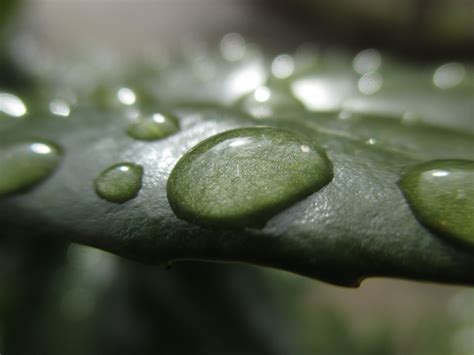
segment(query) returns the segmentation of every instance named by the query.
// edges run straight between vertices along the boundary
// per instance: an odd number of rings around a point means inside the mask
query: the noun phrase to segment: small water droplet
[[[304,108],[303,104],[294,97],[291,92],[275,88],[271,89],[265,86],[260,86],[253,93],[243,97],[239,102],[241,109],[256,118],[268,118],[277,115],[284,115],[296,112],[301,112]]]
[[[375,145],[377,143],[376,139],[373,138],[369,138],[366,142],[366,144],[371,145]]]
[[[27,108],[23,101],[19,97],[9,93],[0,92],[0,114],[4,114],[8,116],[15,117],[19,117],[24,116],[27,112]]]
[[[356,72],[361,75],[371,72],[377,71],[381,65],[382,59],[379,51],[372,49],[366,49],[357,54],[353,61],[353,67]]]
[[[27,190],[45,179],[53,173],[61,159],[61,153],[59,148],[55,145],[44,142],[39,141],[35,142],[24,142],[15,144],[4,148],[0,148],[0,196]]]
[[[445,64],[437,68],[433,76],[433,81],[434,85],[441,89],[449,89],[454,87],[460,84],[463,80],[466,74],[466,71],[463,65],[459,63],[454,62]]]
[[[323,150],[301,136],[285,130],[266,127],[255,127],[231,130],[214,136],[200,143],[184,155],[175,166],[169,178],[167,188],[169,203],[178,217],[190,222],[215,228],[224,227],[238,228],[263,226],[269,218],[299,200],[317,191],[329,183],[333,177],[332,166]]]
[[[383,83],[383,79],[380,73],[374,72],[364,74],[359,80],[358,83],[358,88],[361,93],[367,95],[371,95],[379,91],[382,87]]]
[[[474,161],[460,160],[438,160],[423,163],[412,168],[403,175],[400,181],[400,185],[404,195],[417,218],[430,229],[448,238],[465,244],[474,247]]]
[[[108,168],[101,173],[95,181],[95,191],[100,197],[110,202],[119,203],[123,203],[136,197],[141,189],[142,185],[143,168],[139,165],[128,163],[119,163]]]
[[[130,106],[128,105],[133,105],[136,101],[136,95],[134,91],[129,88],[123,87],[124,88],[120,88],[117,92],[117,97],[120,102],[125,105]]]
[[[291,76],[295,69],[295,64],[293,59],[290,55],[284,54],[276,57],[273,61],[271,67],[272,74],[279,79],[285,79]]]
[[[145,140],[150,141],[162,139],[177,132],[179,129],[179,124],[177,119],[173,116],[169,114],[159,113],[154,113],[145,118],[141,119],[137,122],[130,125],[127,131],[128,134],[132,137],[139,140]]]
[[[236,33],[229,33],[223,37],[221,41],[220,46],[221,53],[224,58],[229,61],[237,61],[243,58],[245,54],[246,50],[246,43],[244,38],[240,34]]]
[[[106,85],[100,84],[90,92],[91,99],[99,108],[104,109],[116,109],[121,110],[128,109],[132,108],[139,103],[143,105],[144,97],[143,99],[144,93],[140,93],[140,96],[137,91],[131,88],[124,86],[114,87],[110,87]]]
[[[342,120],[347,120],[352,118],[352,113],[349,111],[345,110],[341,110],[339,113],[338,118]]]
[[[352,90],[352,82],[346,77],[340,77],[325,75],[318,75],[316,76],[302,77],[291,84],[291,89],[295,97],[303,103],[308,110],[318,112],[333,112],[339,110],[345,98],[351,94]]]
[[[422,122],[422,120],[419,114],[416,112],[408,110],[403,115],[401,121],[402,124],[409,125],[414,125]]]
[[[256,101],[261,103],[266,102],[270,99],[271,96],[271,92],[269,88],[265,86],[264,86],[257,88],[254,93],[254,97]]]
[[[70,106],[66,101],[58,99],[53,99],[55,100],[51,100],[49,104],[49,108],[52,114],[63,117],[66,117],[70,115],[71,110]]]

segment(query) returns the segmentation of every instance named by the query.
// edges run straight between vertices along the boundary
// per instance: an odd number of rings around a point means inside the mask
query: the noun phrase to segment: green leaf
[[[64,153],[61,163],[52,175],[26,192],[0,197],[0,223],[5,226],[27,228],[31,231],[93,246],[144,262],[165,263],[184,259],[241,262],[280,268],[340,285],[355,286],[368,276],[385,276],[474,285],[474,251],[451,243],[419,222],[398,185],[402,173],[409,167],[433,159],[474,159],[474,120],[472,116],[472,68],[462,65],[462,76],[444,75],[445,85],[433,86],[434,67],[429,70],[403,66],[386,57],[377,72],[382,79],[370,73],[359,75],[352,71],[350,58],[330,53],[304,61],[299,53],[294,54],[294,74],[286,79],[272,76],[267,60],[248,46],[247,55],[235,62],[227,62],[214,53],[188,55],[160,70],[143,66],[139,72],[102,77],[95,87],[103,91],[99,99],[98,91],[81,89],[81,85],[54,74],[48,87],[64,87],[65,83],[74,89],[79,99],[79,105],[61,98],[71,111],[64,115],[52,114],[45,109],[59,96],[55,90],[47,100],[32,101],[30,113],[22,118],[0,118],[1,147],[21,141],[40,140],[57,144]],[[327,185],[273,215],[262,228],[208,228],[179,219],[170,207],[166,188],[171,171],[180,158],[197,144],[216,134],[237,128],[265,125],[291,131],[324,150],[333,167],[334,177]],[[94,182],[105,169],[124,162],[143,166],[142,187],[137,196],[123,203],[114,203],[101,198],[95,193]],[[134,108],[145,113],[166,112],[177,118],[180,130],[162,139],[148,141],[135,139],[126,132],[138,121]],[[242,104],[244,95],[254,95],[263,84],[266,95],[274,90],[285,93],[285,102],[290,99],[291,110],[284,110],[279,102],[270,101],[263,118]],[[120,88],[134,89],[134,96],[125,99],[125,105],[116,100]],[[100,77],[92,66],[89,75]]]

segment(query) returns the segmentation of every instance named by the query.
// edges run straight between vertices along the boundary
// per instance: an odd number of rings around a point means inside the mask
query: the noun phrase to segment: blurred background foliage
[[[358,290],[346,290],[283,272],[240,265],[202,264],[188,262],[164,268],[138,264],[92,248],[66,244],[40,236],[2,229],[0,240],[0,353],[4,355],[59,354],[312,354],[338,355],[342,354],[471,355],[474,350],[474,290],[460,287],[421,284],[392,280],[367,280]],[[106,1],[34,0],[25,5],[16,27],[19,32],[12,31],[12,14],[18,4],[12,0],[0,0],[0,87],[26,92],[35,84],[12,63],[10,54],[25,42],[19,39],[35,34],[40,42],[60,50],[75,48],[90,50],[106,46],[131,57],[152,46],[175,46],[190,33],[198,33],[211,41],[232,30],[244,33],[274,50],[283,51],[294,48],[306,41],[361,49],[374,45],[415,61],[451,60],[462,57],[472,61],[474,39],[473,2],[469,0],[403,0],[324,1],[316,0],[284,1],[176,0],[113,2]],[[47,57],[35,58],[47,62]]]

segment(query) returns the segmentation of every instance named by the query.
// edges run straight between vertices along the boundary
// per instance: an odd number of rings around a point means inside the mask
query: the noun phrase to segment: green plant
[[[1,120],[3,176],[1,182],[0,218],[3,225],[12,228],[19,226],[70,241],[90,245],[141,261],[165,264],[184,259],[246,262],[280,268],[341,285],[355,286],[368,276],[386,276],[469,284],[474,282],[472,251],[443,237],[451,228],[440,232],[416,218],[416,206],[404,198],[399,182],[405,170],[423,162],[441,159],[472,159],[474,150],[472,111],[472,68],[455,63],[428,71],[402,66],[385,57],[381,68],[379,54],[371,50],[354,58],[354,74],[351,58],[329,54],[309,57],[297,52],[294,60],[287,56],[280,59],[280,68],[291,67],[292,75],[282,75],[275,60],[271,73],[268,60],[256,51],[245,51],[245,45],[232,38],[223,43],[224,60],[211,51],[201,51],[161,70],[141,65],[140,70],[101,79],[84,89],[81,84],[50,73],[51,81],[42,85],[54,88],[44,97],[34,93],[25,100],[29,112]],[[327,167],[314,165],[315,172],[326,169],[329,175],[322,183],[298,193],[298,174],[284,177],[279,171],[285,150],[272,141],[262,149],[256,139],[247,157],[224,153],[206,157],[204,168],[184,167],[190,171],[185,184],[198,189],[182,191],[175,200],[167,179],[179,158],[198,143],[215,134],[237,128],[263,125],[289,131],[305,147],[316,146],[329,157]],[[461,238],[472,241],[472,171],[463,176],[466,209],[458,207],[455,197],[445,203],[467,225]],[[94,183],[103,170],[123,162],[141,165],[144,175],[130,176],[130,169],[119,170],[104,183],[112,188],[110,201],[96,194]],[[178,219],[168,203],[184,208],[186,193],[191,200],[207,196],[202,209],[219,215],[208,223],[188,211],[183,217],[192,223]],[[224,179],[241,163],[244,175],[222,189],[204,174],[225,159],[219,170]],[[142,140],[130,134],[130,128],[138,124],[159,133],[155,140]],[[168,112],[175,116],[177,127],[161,135]],[[312,160],[298,162],[298,156],[288,156],[293,169],[305,168]],[[238,218],[247,212],[263,214],[255,224]],[[71,101],[57,90],[66,85],[72,89],[78,103]],[[283,184],[294,184],[294,192],[279,191]],[[222,202],[232,205],[231,213],[218,204]],[[92,66],[87,74],[91,79],[98,74]],[[260,195],[254,194],[266,184],[269,190]],[[263,179],[264,184],[253,191],[252,186]],[[270,200],[255,208],[262,197]],[[232,58],[240,48],[242,58]],[[206,194],[193,196],[200,188]],[[240,192],[233,197],[232,185]],[[280,155],[272,159],[272,148]],[[257,160],[245,166],[251,156]]]

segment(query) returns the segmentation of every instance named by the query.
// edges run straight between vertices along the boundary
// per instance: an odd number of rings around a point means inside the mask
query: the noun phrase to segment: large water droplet
[[[400,182],[401,188],[413,211],[420,221],[428,227],[441,234],[474,247],[474,161],[460,160],[440,160],[423,163],[414,167],[404,174]]]
[[[130,125],[127,131],[130,136],[136,139],[149,141],[161,139],[175,133],[179,130],[179,124],[177,119],[171,115],[167,114],[159,113],[154,113],[148,117]]]
[[[202,142],[188,152],[178,161],[169,178],[167,188],[169,203],[178,217],[193,223],[216,228],[223,227],[239,228],[263,226],[269,218],[299,200],[320,189],[331,181],[333,175],[332,166],[322,149],[315,146],[308,139],[285,130],[265,127],[255,127],[232,130],[214,136]]]
[[[110,167],[103,171],[95,181],[95,189],[97,194],[102,198],[110,202],[119,203],[123,203],[136,197],[141,189],[142,185],[143,168],[139,165],[128,163],[120,163]]]
[[[22,142],[4,148],[0,148],[0,196],[18,192],[28,189],[47,178],[56,168],[61,158],[61,153],[59,148],[53,144],[42,142]]]

